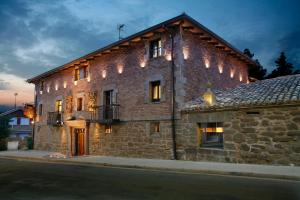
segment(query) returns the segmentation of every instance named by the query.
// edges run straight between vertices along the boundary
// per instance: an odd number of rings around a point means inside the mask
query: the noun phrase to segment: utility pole
[[[15,110],[16,108],[16,98],[18,94],[19,93],[14,93],[15,99]]]
[[[117,27],[119,35],[119,40],[123,39],[122,38],[121,35],[121,31],[123,31],[123,29],[125,25],[126,24],[118,24]]]

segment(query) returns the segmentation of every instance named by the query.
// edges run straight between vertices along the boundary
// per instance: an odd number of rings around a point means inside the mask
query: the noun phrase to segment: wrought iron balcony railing
[[[93,122],[97,122],[101,124],[110,124],[115,123],[120,121],[119,116],[119,109],[120,105],[116,104],[112,104],[110,105],[106,105],[98,106],[94,107],[94,109],[91,113],[91,121]]]
[[[56,126],[61,126],[63,123],[63,113],[61,112],[48,112],[47,120],[47,124],[49,125]]]

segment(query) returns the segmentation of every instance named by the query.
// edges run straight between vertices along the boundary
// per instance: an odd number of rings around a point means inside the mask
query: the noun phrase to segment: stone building
[[[300,165],[300,75],[291,75],[257,82],[249,84],[243,84],[234,88],[219,90],[215,90],[216,101],[214,105],[207,105],[202,97],[196,99],[187,103],[182,111],[182,118],[178,124],[181,131],[177,131],[177,140],[180,145],[178,148],[179,158],[187,160],[199,160],[242,163],[271,164],[286,165]]]
[[[184,142],[193,143],[190,139],[183,141],[183,137],[176,136],[184,131],[180,124],[182,120],[181,110],[187,102],[197,98],[205,92],[209,81],[216,88],[220,89],[231,88],[248,82],[247,65],[255,63],[227,42],[187,15],[183,14],[130,36],[28,80],[28,82],[35,84],[36,115],[34,137],[34,143],[35,149],[55,151],[61,152],[69,156],[80,155],[102,155],[168,159],[175,158],[180,152]],[[179,158],[190,159],[188,155]]]

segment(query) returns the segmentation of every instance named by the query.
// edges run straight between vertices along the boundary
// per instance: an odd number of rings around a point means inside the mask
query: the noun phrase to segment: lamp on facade
[[[209,81],[207,85],[207,89],[206,91],[203,95],[203,99],[205,103],[205,105],[210,106],[212,106],[216,104],[216,97],[212,90],[211,89],[212,85]]]

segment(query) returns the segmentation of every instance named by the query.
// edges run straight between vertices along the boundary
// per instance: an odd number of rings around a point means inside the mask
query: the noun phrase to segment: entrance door
[[[75,134],[75,154],[76,156],[80,156],[85,154],[84,145],[85,140],[84,139],[85,133],[85,129],[83,128],[75,128],[74,132]]]

